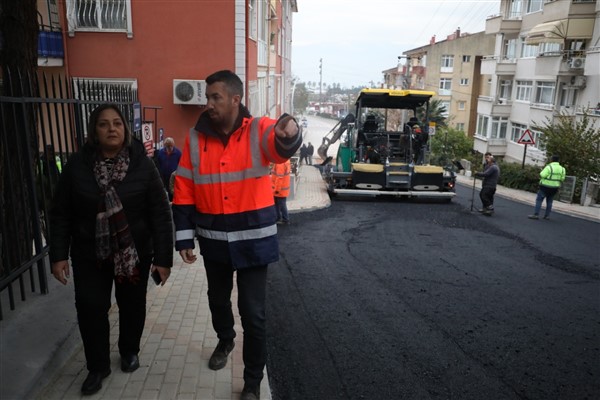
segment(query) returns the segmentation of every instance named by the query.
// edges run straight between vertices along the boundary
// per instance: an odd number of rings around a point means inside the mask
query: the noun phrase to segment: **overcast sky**
[[[293,15],[292,72],[302,82],[319,82],[319,59],[323,59],[323,84],[340,83],[342,87],[369,85],[370,80],[376,84],[382,81],[382,71],[397,66],[398,58],[404,51],[427,45],[434,34],[437,40],[443,40],[460,26],[461,32],[474,33],[484,31],[486,17],[499,13],[500,0],[298,0],[298,12]]]

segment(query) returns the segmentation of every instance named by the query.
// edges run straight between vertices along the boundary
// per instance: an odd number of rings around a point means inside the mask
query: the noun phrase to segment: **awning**
[[[562,44],[567,39],[587,39],[592,38],[594,23],[594,19],[590,18],[586,19],[564,19],[540,24],[531,29],[527,35],[525,40],[525,44],[532,45],[543,43],[558,43]]]

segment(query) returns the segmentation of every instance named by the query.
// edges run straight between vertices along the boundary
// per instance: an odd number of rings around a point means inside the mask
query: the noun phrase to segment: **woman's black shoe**
[[[124,372],[132,372],[138,369],[139,367],[139,358],[137,354],[128,354],[130,355],[121,356],[121,370]]]
[[[82,395],[91,395],[99,391],[102,387],[102,380],[111,374],[111,370],[109,369],[102,372],[90,372],[85,380],[82,385],[81,390]]]

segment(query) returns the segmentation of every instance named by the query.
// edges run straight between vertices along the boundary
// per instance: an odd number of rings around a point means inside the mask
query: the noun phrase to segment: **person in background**
[[[274,164],[271,170],[271,179],[276,211],[277,211],[277,224],[290,224],[289,216],[287,206],[287,198],[290,192],[291,178],[290,180],[291,170],[291,163],[289,159],[283,163],[278,164]]]
[[[527,217],[531,219],[539,219],[539,215],[544,198],[546,199],[546,206],[545,213],[543,218],[548,220],[552,209],[553,199],[566,177],[566,171],[564,167],[559,164],[559,155],[552,155],[550,164],[549,162],[540,173],[540,177],[539,188],[536,199],[536,202],[533,214]]]
[[[483,178],[482,184],[482,188],[480,192],[480,197],[483,207],[480,211],[485,215],[490,216],[494,213],[494,197],[500,173],[500,168],[496,165],[494,157],[490,154],[485,156],[486,162],[486,166],[483,172],[477,172],[474,176]]]
[[[177,169],[182,154],[180,150],[175,147],[175,143],[173,137],[167,137],[164,141],[164,147],[158,151],[156,158],[160,174],[165,189],[168,193],[170,201],[174,195],[170,189],[170,180],[171,176]]]
[[[72,265],[77,316],[89,373],[81,388],[82,395],[92,395],[101,389],[103,379],[110,374],[110,328],[108,313],[111,306],[111,294],[114,281],[116,299],[119,309],[119,332],[118,347],[121,358],[121,369],[125,372],[134,372],[139,366],[140,341],[145,323],[147,282],[151,270],[157,270],[164,285],[169,276],[173,257],[173,233],[171,211],[159,174],[141,142],[133,137],[118,106],[104,103],[96,108],[89,117],[87,142],[78,153],[74,154],[63,168],[50,209],[50,256],[52,276],[65,285],[70,275],[68,258],[70,253]]]
[[[307,144],[302,144],[301,148],[300,149],[300,158],[299,165],[306,164],[308,164],[308,149],[306,145]]]
[[[254,118],[243,104],[243,82],[235,73],[223,69],[206,77],[206,107],[186,139],[182,157],[177,171],[172,209],[176,228],[176,247],[185,263],[195,263],[194,239],[197,235],[208,283],[208,299],[214,328],[219,341],[209,360],[208,367],[217,370],[226,367],[228,356],[235,346],[234,319],[231,300],[234,274],[237,280],[238,304],[243,330],[244,387],[241,396],[241,400],[255,400],[260,398],[260,387],[266,362],[266,325],[265,306],[267,265],[278,260],[279,254],[275,208],[269,169],[270,163],[280,164],[289,159],[301,145],[302,139],[297,121],[285,113],[277,120],[266,117]]]
[[[312,160],[314,153],[314,146],[310,143],[312,142],[308,142],[308,145],[306,149],[306,157],[307,165],[312,165]]]

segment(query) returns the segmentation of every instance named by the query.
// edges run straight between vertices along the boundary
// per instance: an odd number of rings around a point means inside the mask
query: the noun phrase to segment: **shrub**
[[[500,162],[499,164],[500,172],[499,184],[506,187],[521,190],[525,190],[530,192],[537,193],[540,179],[539,174],[542,168],[538,166],[525,165],[525,168],[522,168],[521,164]]]

